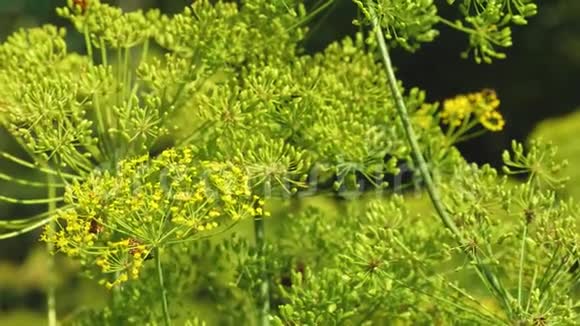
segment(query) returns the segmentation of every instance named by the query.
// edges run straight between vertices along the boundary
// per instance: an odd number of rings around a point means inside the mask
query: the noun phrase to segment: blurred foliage
[[[574,113],[546,120],[542,122],[536,127],[531,136],[533,138],[541,138],[554,144],[559,148],[558,154],[558,160],[568,160],[568,166],[564,169],[563,173],[570,178],[565,187],[564,191],[576,199],[580,199],[580,168],[580,138],[578,138],[578,133],[580,129],[580,111]]]
[[[190,268],[185,274],[191,276],[185,280],[168,276],[168,282],[186,283],[190,288],[186,291],[177,287],[172,289],[179,292],[173,294],[186,298],[177,308],[180,314],[193,314],[213,325],[220,319],[225,320],[232,317],[230,311],[228,316],[220,316],[219,309],[211,302],[218,291],[210,294],[204,288],[211,288],[231,276],[234,271],[234,261],[222,261],[218,269],[210,259],[215,256],[195,250],[210,247],[219,250],[221,241],[230,237],[232,233],[237,234],[237,239],[248,241],[253,237],[252,222],[246,221],[237,225],[229,232],[222,234],[211,241],[204,241],[190,248],[178,249],[190,252],[187,256],[182,253],[178,261],[166,262],[173,265],[169,268]],[[46,251],[40,246],[36,246],[22,264],[0,261],[0,325],[13,326],[46,324],[46,315],[43,310],[43,293],[37,290],[44,288],[46,280]],[[86,308],[99,309],[105,307],[105,299],[112,294],[91,280],[77,274],[80,267],[67,259],[59,259],[59,310],[63,317],[62,322],[66,324],[81,315],[90,320],[95,321]],[[273,218],[267,220],[266,228],[271,231],[272,240],[293,221],[288,220],[288,211],[297,213],[304,207],[324,211],[329,218],[336,219],[346,206],[331,196],[308,197],[289,203],[282,200],[272,203],[267,209],[272,212]],[[405,205],[410,213],[420,218],[427,218],[431,213],[431,207],[427,195],[420,192],[405,195]],[[143,310],[143,300],[147,295],[139,295],[130,299],[141,304],[136,307],[126,304],[124,308],[133,310],[124,311],[120,316],[131,313],[134,309]],[[357,204],[349,203],[350,209],[357,210],[356,206],[364,207],[375,195],[364,196]],[[151,264],[146,263],[145,277],[153,278]],[[189,264],[183,264],[182,259],[189,259],[195,261],[194,267]],[[134,285],[126,291],[134,291],[139,287]],[[157,307],[159,302],[151,302],[151,307]],[[211,269],[218,270],[207,274],[203,272]],[[155,314],[160,312],[147,308],[151,313]],[[157,291],[153,287],[145,291]],[[176,272],[172,275],[184,275]],[[21,275],[17,279],[13,275]],[[29,307],[38,307],[33,310]]]

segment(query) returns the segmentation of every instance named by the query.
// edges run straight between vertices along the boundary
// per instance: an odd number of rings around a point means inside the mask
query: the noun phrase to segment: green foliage
[[[433,293],[435,283],[440,283],[423,273],[432,274],[435,270],[430,270],[442,257],[443,252],[430,242],[440,234],[427,232],[427,226],[404,210],[401,198],[395,197],[394,201],[386,202],[376,199],[370,202],[367,207],[352,206],[346,215],[328,220],[321,211],[311,211],[301,216],[292,217],[295,234],[308,234],[309,239],[316,242],[309,246],[299,246],[298,256],[293,259],[299,261],[300,270],[292,271],[290,288],[287,283],[279,286],[282,296],[289,301],[280,307],[279,324],[358,324],[370,322],[391,323],[402,321],[426,322],[432,318],[437,321],[443,311],[428,303],[430,298],[421,293]],[[303,257],[304,253],[308,253],[310,257]]]
[[[527,25],[527,19],[537,13],[537,7],[533,0],[471,0],[457,1],[461,19],[451,20],[439,15],[437,7],[443,4],[437,4],[432,0],[415,1],[411,0],[371,0],[367,1],[355,0],[369,23],[375,20],[385,29],[385,35],[388,40],[392,40],[406,49],[412,51],[416,50],[421,43],[433,41],[439,33],[435,28],[437,24],[441,23],[467,34],[469,38],[469,45],[467,50],[462,53],[463,57],[473,56],[476,62],[491,63],[493,59],[502,59],[506,56],[500,49],[512,46],[511,25]],[[447,0],[449,5],[455,5],[456,0]]]
[[[535,13],[535,5],[527,1],[464,1],[458,6],[466,24],[440,17],[434,1],[355,1],[375,33],[359,33],[312,55],[303,54],[300,44],[307,30],[301,25],[310,18],[301,2],[254,0],[212,3],[200,0],[171,17],[156,11],[127,13],[98,1],[71,1],[57,12],[69,20],[86,41],[86,55],[68,52],[63,31],[51,26],[18,31],[0,46],[1,122],[28,154],[26,161],[4,152],[1,157],[47,175],[46,183],[13,178],[14,182],[47,187],[47,199],[25,200],[1,197],[4,201],[50,205],[39,216],[0,223],[7,238],[47,225],[43,237],[50,249],[80,260],[86,273],[111,290],[106,305],[79,313],[71,322],[90,325],[200,323],[199,316],[216,324],[449,324],[538,325],[544,322],[573,325],[578,319],[578,205],[554,192],[564,181],[556,174],[561,168],[553,146],[532,142],[527,150],[517,142],[504,156],[506,174],[529,174],[527,180],[515,186],[491,167],[467,164],[453,145],[488,130],[500,131],[504,124],[495,92],[488,90],[462,95],[439,103],[425,103],[425,92],[414,88],[405,91],[394,76],[382,30],[388,39],[412,51],[436,37],[435,24],[442,23],[467,33],[476,62],[504,57],[497,49],[511,45],[510,24],[522,24]],[[318,208],[300,208],[290,216],[286,205],[277,219],[279,230],[264,232],[275,196],[287,203],[300,203],[300,196],[316,192],[358,190],[363,182],[378,194],[371,202],[348,201],[336,216]],[[408,166],[415,175],[413,182],[425,184],[439,220],[410,211],[406,198],[386,191],[385,174],[396,175]],[[253,218],[255,240],[224,231]],[[202,299],[211,305],[213,313],[205,316],[193,307]]]
[[[529,175],[530,180],[537,184],[544,185],[549,188],[555,189],[562,188],[567,180],[566,178],[558,178],[558,174],[566,167],[568,161],[556,162],[557,152],[556,147],[551,144],[544,144],[536,140],[531,140],[528,151],[524,154],[524,146],[512,141],[513,156],[506,150],[503,155],[503,159],[506,164],[503,171],[509,174],[520,174],[524,173]]]
[[[372,19],[377,14],[381,26],[385,29],[385,35],[387,39],[392,39],[408,50],[413,51],[417,49],[420,43],[433,41],[439,32],[433,28],[438,22],[437,7],[432,0],[413,1],[411,0],[396,0],[366,1],[355,0],[356,3],[368,19]]]
[[[580,170],[575,168],[579,164],[578,159],[580,156],[579,152],[580,148],[577,143],[577,139],[574,136],[580,124],[580,113],[575,113],[564,117],[551,119],[539,124],[531,135],[532,138],[541,138],[554,144],[559,149],[555,159],[562,161],[566,160],[570,163],[562,169],[560,174],[570,178],[569,182],[565,183],[563,191],[577,200],[580,198]]]
[[[496,171],[488,167],[465,166],[466,170],[460,171],[442,189],[450,197],[445,201],[451,205],[452,213],[467,241],[457,249],[470,252],[476,257],[476,261],[485,265],[497,275],[501,275],[501,285],[494,289],[494,284],[487,284],[510,320],[522,320],[530,322],[539,315],[565,324],[574,322],[578,317],[570,296],[574,297],[577,277],[573,267],[577,258],[576,249],[578,238],[577,211],[579,205],[568,199],[557,199],[552,189],[536,182],[533,173],[526,182],[512,187],[503,178],[503,182],[499,182]],[[504,157],[508,166],[512,165],[507,152]],[[547,161],[549,167],[554,161]],[[554,314],[551,309],[559,311]],[[534,154],[527,154],[528,158]]]
[[[136,279],[144,262],[154,249],[197,238],[207,232],[244,218],[263,215],[263,201],[252,195],[248,178],[239,167],[230,164],[194,160],[191,148],[186,148],[181,151],[167,150],[148,163],[146,157],[120,162],[116,175],[98,172],[90,176],[82,183],[75,182],[66,189],[65,202],[69,207],[60,209],[57,213],[59,224],[57,231],[48,226],[42,239],[55,243],[59,251],[81,259],[83,264],[98,265],[103,273],[116,275],[113,282],[101,281],[110,288],[131,278]]]

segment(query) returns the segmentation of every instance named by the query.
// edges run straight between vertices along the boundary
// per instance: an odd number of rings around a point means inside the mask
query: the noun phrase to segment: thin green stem
[[[488,324],[493,325],[504,325],[508,326],[511,324],[500,316],[497,315],[483,306],[481,302],[476,301],[476,304],[484,311],[490,315],[487,315],[483,312],[469,305],[462,304],[453,300],[449,300],[445,295],[440,296],[432,291],[426,291],[420,288],[411,286],[399,279],[391,277],[387,274],[383,274],[403,287],[407,288],[439,301],[444,304],[454,307],[479,318]],[[452,286],[454,290],[458,291],[459,294],[466,296],[466,298],[471,299],[471,297],[456,287]]]
[[[313,10],[309,12],[309,14],[305,17],[296,23],[287,28],[286,30],[291,30],[307,23],[317,15],[327,8],[328,7],[337,1],[338,0],[329,0],[322,4],[317,4]],[[319,1],[319,3],[321,2],[323,1]]]
[[[47,241],[46,247],[49,254],[48,261],[47,260],[48,268],[47,300],[47,308],[48,326],[57,326],[56,309],[56,281],[54,255],[52,255],[53,249],[53,244],[51,241]],[[50,175],[47,175],[48,191],[48,198],[51,199],[56,198],[56,188],[54,185],[54,176]],[[48,206],[49,218],[56,209],[56,201],[49,201]],[[48,232],[52,232],[55,221],[52,218],[49,223],[51,227],[48,228]]]
[[[438,191],[435,186],[428,168],[421,151],[414,131],[409,118],[404,100],[398,87],[388,50],[381,27],[379,26],[376,17],[373,22],[375,32],[379,45],[387,74],[389,87],[391,92],[395,99],[396,108],[404,129],[415,160],[418,166],[433,205],[437,213],[446,227],[451,230],[455,237],[462,238],[461,233],[453,221],[448,215],[444,207]]]
[[[22,166],[28,168],[37,170],[46,174],[56,176],[60,176],[66,179],[78,179],[76,180],[83,179],[79,176],[66,173],[60,173],[49,168],[45,168],[29,162],[14,156],[8,153],[4,152],[0,152],[0,157],[4,158],[14,163]]]
[[[0,180],[2,180],[14,183],[31,187],[37,187],[44,188],[48,186],[48,184],[43,182],[39,182],[13,177],[9,175],[2,173],[0,173]],[[56,183],[51,186],[58,187],[64,187],[65,185],[61,183]]]
[[[118,83],[117,88],[115,92],[116,98],[116,104],[120,107],[122,104],[122,96],[121,92],[123,91],[125,78],[124,77],[123,61],[122,48],[117,48],[116,54],[117,54],[116,68],[117,76],[117,81]]]
[[[442,17],[439,17],[439,21],[444,24],[452,28],[465,33],[470,34],[474,33],[477,31],[476,30],[469,28],[463,26],[463,25],[455,23]]]
[[[111,105],[105,105],[101,107],[97,101],[98,97],[95,97],[95,103],[96,109],[101,111],[104,116],[104,123],[107,129],[105,132],[103,140],[104,146],[103,153],[109,156],[108,160],[112,161],[114,167],[116,163],[116,154],[115,139],[111,135],[110,129],[115,127],[114,122],[116,122],[111,116]],[[101,57],[102,65],[107,68],[108,64],[108,55],[107,50],[104,39],[100,38],[100,43]],[[109,145],[109,148],[106,146]]]
[[[99,98],[100,94],[97,90],[94,95],[95,114],[97,122],[97,134],[99,135],[104,147],[101,151],[102,152],[106,155],[108,151],[106,147],[106,142],[107,134],[108,134],[106,122],[104,120],[103,113],[99,104],[100,104]]]
[[[519,265],[518,286],[518,303],[521,308],[522,304],[522,298],[523,276],[523,269],[525,257],[525,246],[527,235],[528,227],[527,222],[524,227],[521,242],[521,247]]]
[[[161,262],[161,251],[158,247],[155,253],[156,267],[158,278],[159,286],[162,303],[162,307],[164,319],[165,326],[169,326],[172,324],[170,315],[169,313],[167,295],[167,291],[165,286]]]
[[[317,22],[310,27],[309,26],[308,33],[311,35],[317,35],[317,31],[323,26],[325,22],[331,14],[335,11],[338,6],[340,2],[340,0],[331,0],[332,4],[325,12],[323,15],[321,15]],[[326,8],[326,4],[322,5]]]
[[[88,29],[89,28],[85,25],[83,33],[85,41],[85,44],[87,52],[88,57],[93,61],[94,60],[93,55],[93,50],[91,41]]]
[[[123,59],[123,90],[122,95],[123,93],[123,98],[125,101],[129,97],[129,93],[131,89],[131,75],[130,62],[129,64],[130,58],[130,49],[131,48],[128,47],[124,48]]]
[[[557,244],[555,249],[552,252],[552,257],[550,257],[550,260],[542,273],[542,275],[538,284],[538,290],[539,288],[542,293],[545,289],[543,288],[545,283],[548,278],[548,274],[556,261],[556,258],[560,249],[560,244]]]
[[[140,64],[145,63],[147,60],[148,55],[149,51],[149,38],[146,38],[143,44],[141,56],[139,63]]]
[[[101,136],[97,144],[98,150],[102,155],[104,160],[111,160],[113,150],[112,149],[112,144],[110,147],[110,140],[111,134],[109,130],[110,125],[108,123],[107,118],[104,113],[103,109],[100,104],[101,103],[100,98],[101,94],[99,92],[95,92],[94,99],[93,98],[94,105],[94,109],[96,113],[97,119],[101,122],[98,122],[98,128],[102,129]]]
[[[576,257],[568,256],[566,258],[562,258],[561,262],[558,267],[545,285],[544,289],[540,290],[541,295],[541,299],[538,307],[541,308],[543,307],[545,303],[550,302],[550,299],[553,298],[553,294],[560,291],[559,283],[565,280],[569,280],[569,270],[570,264],[572,259],[576,259]]]
[[[532,298],[532,294],[535,288],[536,284],[536,280],[538,272],[538,268],[536,265],[534,268],[534,272],[528,296],[527,301],[526,307],[524,311],[526,313],[528,313],[531,305]]]
[[[480,29],[469,28],[464,26],[459,22],[453,22],[442,17],[439,17],[439,21],[444,24],[458,31],[463,32],[469,35],[476,34],[477,36],[485,38],[489,42],[498,46],[503,46],[502,44],[491,37]]]
[[[103,66],[107,66],[108,64],[108,55],[106,49],[105,42],[103,38],[100,38],[101,62]]]
[[[431,175],[421,151],[409,117],[407,111],[406,106],[401,93],[398,87],[390,57],[389,51],[381,27],[371,5],[369,11],[371,15],[375,35],[378,42],[388,78],[388,83],[392,96],[394,96],[396,108],[406,134],[407,139],[410,145],[413,157],[417,164],[432,203],[440,219],[446,228],[450,230],[461,246],[465,243],[464,238],[461,232],[446,211],[438,191],[431,177]],[[504,301],[507,301],[508,294],[492,272],[483,264],[477,263],[476,268],[483,274],[495,291],[502,296]],[[473,254],[470,254],[472,260],[477,261]]]
[[[263,218],[262,216],[255,216],[254,219],[255,237],[257,252],[257,254],[260,260],[260,282],[258,303],[259,315],[259,325],[264,326],[269,325],[269,311],[270,307],[269,288],[265,252],[265,232]]]
[[[53,197],[38,199],[21,199],[10,197],[0,195],[0,202],[5,202],[14,204],[29,205],[45,204],[50,203],[55,203],[63,200],[63,197]],[[49,188],[54,188],[54,186],[50,185],[49,184]],[[47,176],[51,176],[50,174]]]
[[[263,326],[269,326],[269,315],[270,305],[269,286],[268,273],[266,261],[266,250],[265,231],[263,217],[262,215],[256,215],[254,218],[254,225],[256,248],[256,252],[259,259],[260,278],[260,282],[258,298],[258,325]],[[269,181],[266,181],[264,189],[264,195],[269,196],[271,192],[271,187]]]
[[[49,216],[49,217],[43,219],[39,221],[28,226],[24,227],[12,232],[0,234],[0,240],[11,238],[15,237],[34,230],[39,228],[45,225],[53,220],[53,217]]]
[[[20,218],[8,219],[0,221],[0,228],[19,229],[26,226],[36,221],[38,221],[50,216],[50,212],[46,211],[43,212],[38,214],[34,216],[25,218]]]

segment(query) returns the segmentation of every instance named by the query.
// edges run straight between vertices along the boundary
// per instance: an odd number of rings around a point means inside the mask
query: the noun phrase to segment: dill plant
[[[309,35],[305,23],[328,6],[330,2],[306,6],[299,1],[246,0],[239,3],[196,1],[177,15],[167,16],[156,10],[127,13],[100,1],[72,1],[58,10],[85,39],[85,54],[68,51],[64,29],[51,26],[19,30],[0,46],[2,123],[27,153],[26,159],[2,152],[2,158],[46,175],[45,181],[3,176],[13,182],[46,189],[46,198],[24,199],[1,196],[2,201],[47,206],[38,216],[1,221],[3,239],[44,227],[42,238],[51,250],[79,259],[87,274],[112,291],[105,307],[81,310],[63,319],[74,324],[100,325],[177,323],[204,324],[191,295],[209,299],[216,314],[209,323],[246,324],[470,324],[515,325],[574,324],[578,321],[577,204],[558,193],[564,181],[552,146],[533,141],[526,150],[516,142],[504,155],[504,174],[526,174],[527,180],[514,185],[492,168],[467,163],[453,145],[487,131],[500,131],[506,123],[498,110],[501,101],[491,89],[460,95],[440,103],[427,103],[424,91],[404,88],[394,75],[389,48],[399,46],[411,52],[436,39],[439,24],[449,26],[468,35],[468,49],[462,54],[485,64],[505,56],[500,50],[511,45],[511,25],[523,25],[537,10],[533,1],[479,0],[441,2],[401,0],[357,1],[363,33],[332,44],[318,54],[306,55],[299,44]],[[426,190],[438,219],[419,215],[409,207],[409,199],[386,190],[385,174],[397,175],[405,161]],[[363,178],[380,196],[350,201],[338,212],[300,206],[290,215],[288,205],[315,193],[358,191]],[[246,220],[252,221],[254,239],[230,232]],[[457,6],[460,19],[448,19],[438,14],[438,7]],[[55,297],[49,290],[49,323],[56,324]]]

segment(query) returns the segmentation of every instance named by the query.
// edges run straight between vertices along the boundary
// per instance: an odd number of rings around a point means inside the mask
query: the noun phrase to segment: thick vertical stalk
[[[47,317],[49,326],[57,326],[56,307],[56,292],[55,257],[53,254],[53,243],[47,240],[47,250],[49,254],[47,263],[48,267],[47,298]],[[48,198],[52,199],[56,198],[56,188],[54,185],[54,176],[50,174],[47,175],[48,191]],[[56,201],[50,200],[48,203],[48,211],[49,215],[52,215],[56,209]],[[54,228],[54,221],[50,221],[49,224],[48,232],[53,232]]]
[[[411,147],[411,151],[416,164],[423,179],[431,201],[438,215],[443,223],[456,237],[460,237],[461,233],[454,222],[447,213],[443,205],[438,191],[435,186],[428,168],[419,146],[416,136],[409,118],[404,100],[398,87],[396,78],[394,72],[389,53],[382,30],[375,17],[373,19],[373,25],[387,74],[389,88],[395,100],[395,106],[402,123],[408,142]]]
[[[387,75],[389,88],[391,93],[395,100],[395,106],[402,123],[408,142],[411,147],[413,158],[418,166],[420,174],[423,178],[430,199],[440,219],[447,229],[449,229],[460,245],[465,245],[465,240],[461,232],[446,211],[437,188],[432,180],[431,175],[421,151],[409,117],[403,97],[398,87],[388,48],[378,19],[372,7],[373,6],[369,6],[369,12],[372,16],[372,23],[375,34],[381,53]],[[493,289],[493,292],[501,296],[504,302],[505,307],[509,312],[511,309],[508,300],[509,293],[507,293],[494,274],[484,265],[480,263],[476,256],[469,254],[471,259],[476,262],[476,267]]]
[[[167,291],[165,286],[161,261],[161,251],[158,247],[155,253],[156,264],[156,268],[158,276],[158,282],[162,306],[162,309],[164,318],[164,322],[166,326],[171,326],[171,318],[169,313],[167,295]]]
[[[260,281],[258,297],[258,325],[263,326],[268,326],[269,324],[270,302],[268,273],[266,261],[266,247],[264,223],[262,214],[254,216],[254,226],[256,247],[257,255],[259,260],[260,276]],[[271,195],[271,187],[269,181],[266,181],[264,191],[265,196]]]

